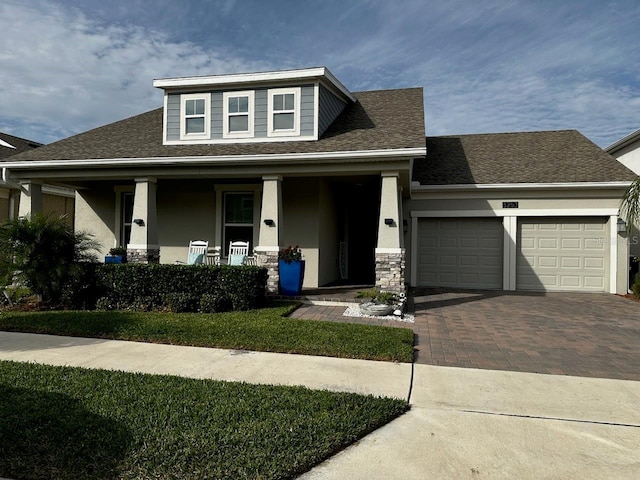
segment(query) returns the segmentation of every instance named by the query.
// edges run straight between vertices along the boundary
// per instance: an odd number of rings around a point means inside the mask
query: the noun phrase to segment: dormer
[[[318,139],[349,103],[355,103],[355,98],[343,84],[337,80],[326,67],[256,73],[158,79],[154,80],[153,87],[164,89],[163,144],[168,145],[300,141],[313,141]]]

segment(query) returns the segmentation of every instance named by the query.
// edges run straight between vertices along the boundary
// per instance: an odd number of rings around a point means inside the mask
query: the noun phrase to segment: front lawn
[[[107,312],[85,311],[12,312],[8,311],[0,313],[0,330],[22,332],[123,340],[183,345],[289,353],[402,362],[413,362],[413,333],[411,329],[302,320],[283,317],[295,307],[289,304],[256,310],[213,314],[134,312],[111,311]]]
[[[85,369],[0,361],[0,477],[19,479],[153,479],[288,479],[300,474],[375,429],[387,423],[407,410],[409,405],[402,400],[311,390],[301,387],[279,387]]]

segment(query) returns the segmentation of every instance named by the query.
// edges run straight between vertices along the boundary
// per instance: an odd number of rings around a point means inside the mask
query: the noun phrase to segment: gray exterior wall
[[[345,103],[334,95],[327,89],[320,84],[319,93],[319,121],[318,136],[320,137],[343,110],[346,105]]]
[[[167,113],[166,117],[167,125],[167,140],[180,140],[180,94],[169,94],[167,100]]]
[[[312,136],[314,132],[315,120],[314,103],[314,85],[306,85],[301,87],[300,136]],[[268,121],[268,88],[255,89],[254,120],[254,138],[266,138]],[[180,141],[180,94],[169,94],[167,100],[167,141]],[[223,91],[212,91],[211,96],[211,140],[218,140],[223,138]]]
[[[314,105],[314,89],[313,85],[301,87],[301,108],[300,117],[301,121],[300,128],[300,136],[310,136],[314,134],[314,122],[315,118]]]

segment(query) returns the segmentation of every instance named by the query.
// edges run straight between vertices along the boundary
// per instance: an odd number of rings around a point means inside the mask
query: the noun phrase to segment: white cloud
[[[0,130],[11,131],[13,125],[37,125],[44,138],[32,138],[46,142],[152,109],[162,105],[162,92],[152,87],[152,80],[159,77],[221,73],[262,69],[266,66],[258,62],[244,61],[230,52],[205,51],[197,45],[188,42],[172,43],[161,33],[135,26],[101,25],[77,11],[50,4],[17,2],[10,0],[0,4],[0,29],[3,33],[3,52],[0,56],[0,103],[2,110],[0,117]],[[21,131],[15,134],[26,136]]]

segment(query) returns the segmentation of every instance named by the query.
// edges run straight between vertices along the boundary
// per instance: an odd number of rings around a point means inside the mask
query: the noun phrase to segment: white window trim
[[[254,215],[252,248],[256,247],[259,238],[260,218],[262,199],[261,201],[262,184],[219,184],[214,187],[216,194],[216,209],[215,224],[216,228],[214,237],[215,241],[214,249],[218,252],[224,252],[223,241],[224,218],[223,203],[224,194],[229,193],[238,193],[245,192],[254,194]]]
[[[182,94],[180,101],[180,140],[206,140],[210,139],[211,117],[210,111],[211,105],[211,93],[203,93],[199,94]],[[186,133],[186,100],[195,100],[197,99],[202,99],[205,101],[204,118],[204,133]]]
[[[300,136],[300,124],[301,102],[301,87],[296,87],[294,88],[287,88],[269,89],[267,102],[268,104],[268,128],[267,133],[268,137],[296,136]],[[294,94],[294,128],[286,130],[274,130],[274,123],[273,119],[276,112],[273,109],[273,96],[281,94]]]
[[[254,137],[254,115],[255,91],[251,90],[246,91],[237,91],[223,92],[223,138],[249,138]],[[241,97],[243,96],[248,97],[248,131],[242,132],[229,132],[229,123],[228,98]]]

